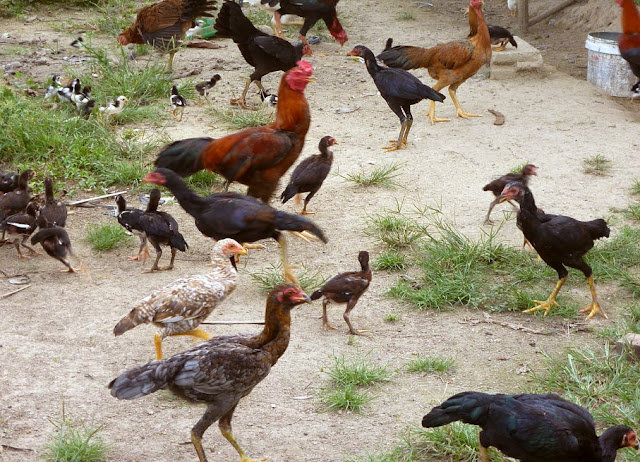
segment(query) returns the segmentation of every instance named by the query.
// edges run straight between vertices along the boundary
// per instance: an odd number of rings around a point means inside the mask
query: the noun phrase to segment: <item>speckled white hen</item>
[[[212,336],[202,329],[196,329],[211,313],[236,287],[237,272],[232,261],[235,255],[243,255],[247,252],[239,243],[232,239],[222,239],[216,243],[211,254],[211,271],[205,274],[179,279],[147,296],[138,303],[114,328],[114,334],[118,336],[140,324],[152,323],[160,328],[154,339],[157,359],[162,359],[162,341],[165,337],[175,335],[188,335],[207,340]]]

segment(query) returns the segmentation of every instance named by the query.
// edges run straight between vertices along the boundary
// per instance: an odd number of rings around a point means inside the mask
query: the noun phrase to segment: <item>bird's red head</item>
[[[166,180],[165,176],[158,172],[154,171],[155,172],[151,172],[146,175],[143,181],[147,183],[151,183],[163,186],[164,185],[166,184]]]
[[[523,167],[523,174],[526,175],[537,175],[538,167],[533,164],[528,164]]]
[[[219,241],[216,245],[226,257],[231,257],[237,255],[246,255],[247,251],[236,241],[230,238],[226,238]]]
[[[292,90],[301,92],[305,89],[307,84],[312,81],[313,67],[310,63],[300,60],[302,61],[298,61],[297,66],[287,72],[284,77],[287,83]]]
[[[310,303],[310,299],[299,286],[292,284],[287,283],[285,284],[281,284],[275,287],[272,292],[280,303],[292,305],[297,305],[303,303]]]
[[[125,46],[129,44],[130,43],[129,40],[124,33],[118,36],[118,42],[123,46]]]
[[[470,5],[469,3],[470,8],[478,9],[482,7],[483,3],[483,1],[481,0],[470,0]]]
[[[631,430],[623,436],[622,442],[620,447],[631,447],[637,450],[640,448],[640,446],[638,442],[637,436],[635,431]]]
[[[332,146],[338,144],[338,141],[333,137],[329,137],[328,141],[327,139],[327,144],[328,146]]]
[[[620,7],[624,6],[623,5],[623,1],[625,0],[616,0]]]
[[[522,192],[522,184],[517,182],[513,182],[506,185],[498,198],[498,202],[501,203],[508,200],[512,200],[518,197]]]

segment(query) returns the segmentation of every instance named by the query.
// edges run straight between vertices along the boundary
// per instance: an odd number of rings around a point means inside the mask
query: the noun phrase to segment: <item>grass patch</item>
[[[110,0],[97,7],[100,14],[90,22],[91,26],[104,34],[115,38],[132,24],[137,13],[135,1],[131,0]]]
[[[277,265],[272,265],[266,268],[261,271],[249,274],[254,281],[256,281],[260,289],[268,293],[277,285],[285,282],[282,265],[280,263]],[[304,292],[310,294],[321,286],[327,279],[321,275],[318,271],[314,271],[303,268],[302,271],[296,271],[296,275],[299,281],[301,287]]]
[[[383,316],[384,321],[390,323],[394,323],[399,322],[401,318],[400,315],[399,315],[395,313],[388,313]]]
[[[393,180],[400,175],[399,171],[403,165],[394,163],[388,165],[378,166],[368,173],[351,173],[341,177],[360,186],[380,186],[391,189],[392,189],[399,185]]]
[[[370,216],[366,219],[367,225],[365,229],[365,234],[375,238],[381,244],[389,248],[385,255],[389,256],[393,253],[398,255],[398,250],[409,248],[416,244],[427,235],[427,230],[413,218],[408,217],[397,211],[392,211],[388,210],[383,213]],[[400,257],[391,257],[397,261]]]
[[[96,427],[88,425],[84,423],[77,423],[65,418],[63,406],[63,415],[61,421],[50,421],[57,430],[57,434],[52,437],[50,441],[45,447],[44,457],[46,461],[57,462],[102,462],[107,460],[107,456],[108,446],[96,435],[103,427],[102,425]]]
[[[271,20],[273,16],[272,13],[261,8],[257,8],[249,7],[244,12],[246,17],[256,26],[261,25],[272,26]]]
[[[606,175],[610,170],[612,166],[612,161],[601,154],[600,154],[583,159],[583,169],[584,173],[596,175]]]
[[[454,359],[450,358],[426,357],[420,357],[407,363],[406,367],[408,371],[413,372],[436,373],[441,374],[449,372],[455,365]]]
[[[255,111],[239,109],[229,109],[231,108],[221,109],[211,107],[210,112],[215,117],[229,126],[236,129],[261,126],[266,125],[274,121],[274,113],[266,108],[261,108]]]
[[[405,270],[407,266],[407,262],[406,255],[393,250],[386,250],[378,256],[374,262],[373,266],[375,270],[400,271]]]
[[[111,250],[126,244],[130,240],[130,236],[126,234],[126,231],[118,224],[108,224],[106,225],[93,225],[89,227],[87,239],[93,249],[94,250],[100,252],[108,250]]]
[[[222,187],[225,181],[223,177],[219,175],[206,170],[202,170],[187,178],[186,181],[190,188],[194,190],[199,194],[203,196],[207,196],[211,194],[214,187]]]
[[[370,402],[373,398],[366,391],[358,390],[353,384],[348,384],[338,388],[326,389],[322,396],[323,403],[327,406],[327,410],[331,410],[353,412],[360,412],[364,406]]]
[[[640,221],[640,204],[631,204],[628,208],[622,211],[623,214],[626,218],[631,219],[636,221]]]
[[[640,195],[640,180],[634,180],[634,183],[631,189],[631,193],[635,195]]]
[[[411,13],[409,12],[406,12],[399,14],[397,17],[398,20],[403,21],[410,21],[415,20],[415,16]]]

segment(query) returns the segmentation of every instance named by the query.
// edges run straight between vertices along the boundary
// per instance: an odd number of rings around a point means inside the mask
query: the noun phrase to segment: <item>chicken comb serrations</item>
[[[302,60],[301,60],[296,63],[298,68],[309,76],[313,75],[313,68],[312,64],[306,61]]]

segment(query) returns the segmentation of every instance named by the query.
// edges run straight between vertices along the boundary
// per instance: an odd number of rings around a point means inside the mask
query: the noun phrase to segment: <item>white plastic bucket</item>
[[[632,97],[631,88],[638,80],[631,71],[629,65],[620,55],[618,44],[618,38],[621,33],[613,32],[593,32],[588,35],[585,45],[588,51],[587,80],[605,91],[612,96],[617,97]]]

